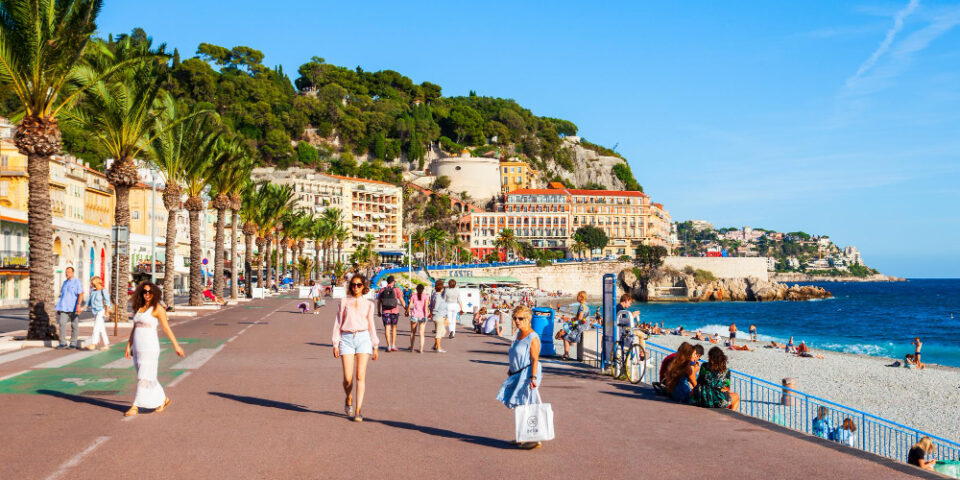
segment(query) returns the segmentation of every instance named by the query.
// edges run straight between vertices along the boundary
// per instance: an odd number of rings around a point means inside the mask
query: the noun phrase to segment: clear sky
[[[912,277],[960,277],[960,3],[925,0],[882,2],[805,1],[801,2],[682,2],[622,1],[582,2],[480,2],[422,1],[334,2],[275,0],[266,3],[243,0],[228,2],[108,0],[100,19],[100,33],[123,33],[137,27],[189,58],[201,41],[226,46],[246,45],[264,51],[266,65],[281,64],[293,79],[299,65],[316,55],[330,63],[369,70],[393,69],[415,80],[440,84],[445,95],[477,94],[513,98],[536,114],[568,119],[577,124],[584,139],[612,147],[628,158],[637,178],[654,200],[664,203],[675,220],[705,219],[719,226],[752,226],[830,235],[839,245],[857,245],[868,263],[886,273]]]

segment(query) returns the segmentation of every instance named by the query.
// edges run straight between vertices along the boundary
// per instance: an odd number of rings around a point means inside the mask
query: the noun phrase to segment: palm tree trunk
[[[245,235],[244,270],[246,273],[246,266],[250,265],[252,266],[254,237],[253,235]],[[250,278],[246,278],[246,288],[248,292],[252,292],[253,285]]]
[[[53,232],[49,178],[50,157],[41,155],[28,155],[28,228],[29,250],[29,319],[28,340],[52,340],[58,338],[55,323],[54,267],[52,250]]]
[[[265,239],[258,237],[257,238],[258,255],[259,259],[256,272],[257,280],[257,288],[264,288],[266,283],[264,277],[266,266],[264,265],[266,257],[264,253],[265,247]]]
[[[163,295],[163,300],[166,305],[170,307],[174,307],[174,288],[175,270],[176,248],[176,220],[177,210],[170,209],[167,216],[165,242],[165,260],[164,264]]]
[[[130,187],[122,184],[115,186],[116,195],[115,218],[115,225],[126,227],[129,232],[130,222],[129,195]],[[116,286],[121,292],[125,292],[130,279],[129,254],[114,255],[118,260],[118,267],[116,264],[111,274],[113,279],[112,285]]]
[[[300,284],[300,271],[298,267],[298,259],[297,246],[295,245],[291,248],[292,268],[292,272],[295,286]]]
[[[202,254],[200,240],[200,211],[196,210],[188,210],[190,230],[190,277],[189,304],[192,306],[198,306],[203,305],[203,282],[201,266]]]
[[[288,267],[288,254],[287,242],[278,238],[278,245],[281,250],[282,254],[282,261],[278,270],[277,274],[279,279],[282,279],[287,271]]]
[[[232,210],[232,215],[231,234],[230,243],[231,275],[231,288],[230,299],[237,299],[239,291],[238,288],[238,282],[240,269],[238,268],[237,253],[237,235],[239,227],[239,216],[236,210]]]
[[[217,209],[217,215],[215,235],[214,266],[213,291],[216,296],[223,296],[224,284],[224,275],[225,263],[224,259],[225,249],[225,241],[224,237],[225,231],[226,212],[225,209]]]
[[[320,246],[319,242],[314,242],[315,253],[314,270],[315,274],[313,278],[319,282],[322,272],[322,267],[320,263]]]
[[[264,286],[268,289],[270,285],[270,281],[273,271],[272,264],[270,256],[272,245],[272,240],[268,240],[265,245],[264,259],[265,267],[265,279]]]

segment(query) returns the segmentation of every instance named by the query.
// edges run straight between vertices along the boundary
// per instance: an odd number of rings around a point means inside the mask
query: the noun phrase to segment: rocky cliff
[[[630,292],[634,298],[644,301],[775,301],[779,300],[798,301],[816,299],[831,298],[832,294],[821,287],[793,285],[759,279],[751,277],[741,278],[727,278],[698,282],[694,275],[667,269],[661,269],[653,273],[646,281],[637,278],[632,269],[625,269],[619,273],[620,287]]]
[[[562,152],[564,152],[571,163],[549,159],[545,161],[546,169],[545,173],[550,177],[560,177],[568,184],[577,187],[585,186],[592,183],[604,186],[609,190],[621,190],[626,188],[626,184],[613,173],[613,167],[618,164],[627,164],[625,160],[616,156],[603,155],[582,145],[577,137],[566,137],[564,141]]]

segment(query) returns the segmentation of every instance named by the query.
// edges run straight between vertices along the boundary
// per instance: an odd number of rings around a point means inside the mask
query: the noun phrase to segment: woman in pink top
[[[417,286],[416,293],[411,296],[406,313],[411,321],[411,343],[409,349],[412,353],[414,349],[414,338],[419,330],[419,335],[420,345],[418,353],[423,353],[425,339],[424,334],[427,319],[430,317],[429,309],[430,297],[424,294],[424,287],[422,284]]]
[[[368,359],[372,356],[373,361],[378,359],[377,349],[379,344],[374,319],[375,303],[363,297],[369,290],[365,276],[356,273],[348,283],[349,295],[341,301],[338,313],[334,323],[332,340],[334,357],[342,360],[344,380],[343,385],[346,396],[345,401],[345,414],[358,422],[363,420],[361,411],[365,389],[365,375]],[[355,411],[352,404],[352,395],[355,371],[356,377],[357,403]]]

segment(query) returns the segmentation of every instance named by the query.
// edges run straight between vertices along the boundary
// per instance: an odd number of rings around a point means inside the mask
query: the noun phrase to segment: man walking
[[[449,335],[451,339],[455,337],[456,327],[459,322],[459,317],[463,312],[463,305],[460,299],[460,292],[456,285],[455,279],[449,279],[448,286],[443,293],[444,300],[447,305],[447,316]]]
[[[73,267],[66,267],[65,272],[66,278],[61,287],[59,300],[56,306],[59,323],[59,342],[58,349],[71,348],[77,348],[79,322],[78,317],[82,309],[83,288],[81,283],[78,279],[74,278],[74,271]],[[71,338],[68,346],[66,340],[66,333],[68,322],[71,327]]]
[[[386,352],[398,351],[396,346],[397,330],[400,308],[406,308],[406,304],[401,290],[395,286],[395,278],[391,275],[386,278],[386,285],[380,291],[377,298],[377,309],[381,316],[385,327],[385,335],[387,343]]]

